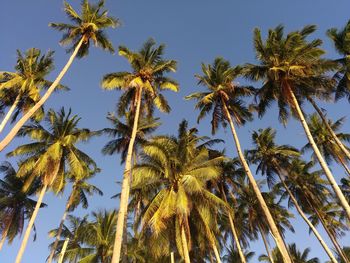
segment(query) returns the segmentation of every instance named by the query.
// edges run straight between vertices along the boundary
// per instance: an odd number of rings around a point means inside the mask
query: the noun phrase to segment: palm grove
[[[311,37],[317,27],[308,25],[297,31],[286,33],[281,25],[268,31],[266,38],[262,37],[259,29],[255,29],[253,39],[257,62],[234,66],[222,57],[215,58],[212,64],[202,64],[200,73],[196,76],[199,88],[184,99],[195,100],[199,123],[204,117],[210,119],[213,136],[221,126],[232,134],[232,140],[225,142],[226,148],[233,147],[238,157],[227,156],[221,148],[223,140],[202,135],[184,119],[179,125],[177,133],[170,135],[158,135],[154,133],[161,124],[154,112],[170,113],[171,109],[163,90],[178,91],[180,86],[168,73],[177,71],[177,62],[164,56],[165,46],[149,38],[137,52],[120,45],[117,53],[130,64],[130,71],[118,71],[102,75],[101,86],[107,90],[119,90],[120,94],[116,112],[107,116],[111,127],[96,131],[80,127],[80,118],[64,106],[58,111],[43,109],[47,99],[57,90],[69,90],[61,81],[75,59],[85,59],[90,48],[97,47],[111,53],[115,51],[104,30],[119,27],[120,21],[108,14],[103,1],[93,4],[84,0],[78,12],[66,1],[63,8],[71,23],[50,23],[51,27],[64,33],[60,42],[71,56],[55,80],[48,80],[48,75],[54,68],[53,52],[44,53],[36,48],[18,52],[14,72],[0,71],[0,109],[3,116],[0,127],[2,133],[5,126],[9,126],[9,132],[1,136],[0,151],[4,151],[14,138],[21,137],[29,141],[6,153],[9,159],[0,164],[0,250],[6,241],[10,244],[17,237],[22,239],[15,262],[22,262],[31,233],[35,231],[35,220],[46,206],[45,195],[49,190],[58,195],[70,189],[61,218],[57,218],[57,227],[48,234],[53,238],[47,253],[48,262],[202,262],[250,262],[255,253],[249,249],[251,242],[262,242],[267,254],[257,255],[260,262],[285,263],[320,262],[319,258],[310,258],[310,248],[301,248],[285,242],[285,232],[295,230],[289,219],[299,216],[310,230],[303,236],[314,235],[319,245],[316,249],[325,251],[331,262],[350,262],[350,248],[342,245],[340,238],[348,233],[350,225],[350,169],[349,134],[340,131],[345,119],[333,120],[327,118],[326,111],[318,106],[318,101],[335,102],[344,98],[350,100],[350,22],[342,29],[330,28],[327,33],[340,57],[332,59],[325,58],[321,40]],[[116,169],[124,169],[120,193],[113,197],[120,199],[120,205],[114,210],[94,211],[82,218],[75,216],[74,211],[79,205],[87,209],[90,196],[103,194],[102,190],[88,181],[101,171],[96,162],[80,148],[80,142],[87,142],[96,135],[111,138],[102,149],[104,155],[121,154],[122,166],[116,163]],[[267,113],[274,102],[278,105],[278,113],[272,113],[288,128],[289,116],[300,122],[308,143],[301,149],[276,142],[276,131],[270,127],[253,131],[251,136],[252,148],[246,150],[240,142],[239,127]],[[330,165],[339,165],[346,175],[343,179],[331,172]],[[308,103],[315,112],[309,115],[302,108]],[[247,86],[238,84],[237,78],[246,78]],[[304,151],[311,154],[309,160],[303,156]],[[256,175],[264,176],[264,180],[255,180]],[[16,156],[18,161],[11,164],[11,158]]]

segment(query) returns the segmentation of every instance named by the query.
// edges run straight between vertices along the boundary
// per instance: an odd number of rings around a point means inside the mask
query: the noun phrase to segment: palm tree
[[[17,49],[17,62],[15,68],[15,72],[0,72],[0,101],[1,99],[0,108],[10,107],[0,125],[0,134],[7,123],[12,116],[13,113],[15,113],[12,119],[14,121],[20,112],[26,113],[40,98],[40,92],[44,89],[46,89],[53,83],[45,78],[54,69],[53,60],[53,51],[48,52],[47,54],[41,55],[41,50],[34,48],[30,48],[23,54]],[[44,115],[42,107],[33,117],[35,120],[39,121]],[[63,88],[63,86],[59,84],[58,88]]]
[[[103,192],[97,187],[93,185],[88,183],[87,180],[91,178],[96,174],[93,173],[88,173],[82,177],[73,175],[69,178],[73,184],[71,193],[67,201],[63,215],[56,235],[55,237],[55,241],[51,249],[51,252],[48,259],[48,263],[51,263],[59,241],[60,240],[60,236],[62,232],[64,223],[68,213],[73,211],[81,204],[84,209],[87,209],[89,204],[88,203],[87,195],[91,196],[96,193],[96,194],[103,195]]]
[[[252,137],[253,144],[255,148],[247,152],[248,159],[253,163],[257,165],[257,171],[260,171],[262,174],[267,176],[267,180],[270,184],[271,188],[275,180],[274,179],[274,175],[278,176],[284,188],[293,204],[300,215],[310,228],[332,261],[333,263],[337,262],[332,252],[323,239],[315,227],[310,221],[307,216],[299,205],[297,200],[285,182],[285,177],[288,177],[288,168],[290,161],[300,155],[298,150],[288,145],[276,145],[275,141],[276,131],[271,128],[266,129],[261,129],[253,132]]]
[[[212,120],[211,122],[213,134],[217,129],[219,124],[226,126],[227,122],[229,123],[238,155],[244,170],[247,175],[267,219],[269,227],[276,239],[277,245],[280,249],[286,263],[291,262],[286,248],[280,234],[257,184],[244,157],[234,123],[240,125],[251,119],[251,114],[246,107],[241,97],[253,95],[253,88],[235,85],[233,81],[242,72],[239,67],[232,68],[229,62],[221,58],[216,58],[213,65],[208,65],[202,64],[203,76],[197,76],[199,83],[207,87],[209,91],[193,93],[185,98],[197,100],[196,108],[200,109],[198,121],[212,111]]]
[[[242,257],[241,257],[239,252],[232,246],[231,246],[227,249],[227,254],[223,257],[224,261],[224,262],[229,263],[243,263],[243,261],[241,261]],[[245,260],[246,258],[246,262],[250,262],[255,253],[253,252],[245,252],[244,255]]]
[[[259,115],[262,116],[274,100],[278,101],[279,113],[279,118],[285,124],[289,115],[287,108],[289,106],[293,115],[299,119],[302,125],[308,140],[325,174],[348,217],[350,220],[350,207],[345,198],[330,170],[323,158],[321,153],[313,138],[300,106],[306,96],[314,96],[329,90],[333,83],[325,75],[328,71],[334,69],[334,63],[320,57],[325,53],[320,47],[322,43],[321,39],[316,39],[309,42],[306,38],[316,30],[315,26],[307,26],[299,31],[292,32],[285,36],[283,26],[278,26],[274,29],[271,29],[265,42],[263,42],[259,28],[254,30],[254,41],[257,57],[261,63],[256,65],[252,64],[246,64],[245,69],[245,76],[253,81],[264,80],[264,85],[256,92],[256,97],[259,101],[257,107]]]
[[[336,142],[334,141],[333,137],[329,132],[327,128],[319,117],[315,114],[309,116],[308,125],[315,141],[318,146],[321,153],[328,164],[333,160],[342,165],[350,177],[350,170],[347,165],[347,156],[343,152]],[[337,121],[333,123],[328,119],[328,124],[335,133],[341,128],[341,126],[344,122],[344,118],[342,118],[337,120]],[[350,134],[342,133],[335,134],[339,140],[343,141],[350,141]],[[310,143],[307,143],[302,149],[304,152],[311,149]],[[317,159],[316,158],[315,154],[312,155],[313,159]]]
[[[8,156],[22,156],[26,158],[21,162],[17,175],[21,177],[30,173],[30,176],[27,178],[25,188],[27,188],[36,178],[40,178],[42,185],[35,209],[27,227],[20,249],[17,256],[16,263],[20,262],[22,257],[33,225],[43,198],[48,188],[52,188],[57,193],[63,190],[65,183],[65,176],[67,172],[74,174],[78,177],[82,177],[88,173],[97,169],[96,163],[85,153],[78,149],[76,146],[79,142],[86,141],[94,135],[90,130],[77,128],[80,119],[77,115],[71,116],[71,110],[66,114],[63,107],[58,114],[51,109],[47,114],[46,119],[49,129],[46,129],[39,124],[33,124],[22,127],[18,134],[20,136],[27,136],[36,142],[20,146],[8,154]]]
[[[105,1],[101,0],[95,5],[89,3],[88,0],[83,0],[81,5],[82,7],[82,11],[80,15],[75,11],[71,5],[64,1],[64,10],[68,17],[74,24],[58,23],[50,23],[49,25],[55,29],[65,32],[60,42],[63,45],[70,45],[66,52],[73,53],[55,80],[50,86],[40,100],[36,102],[34,106],[29,109],[15,125],[7,135],[0,143],[0,152],[9,144],[19,131],[21,128],[46,101],[56,88],[76,57],[81,58],[87,55],[88,53],[91,42],[96,46],[100,47],[110,52],[114,52],[114,50],[111,43],[104,32],[104,30],[111,27],[114,28],[119,25],[119,21],[112,17],[108,16],[108,12],[103,9]]]
[[[23,191],[24,181],[23,179],[16,176],[17,172],[13,166],[8,162],[3,162],[0,166],[0,172],[4,174],[4,178],[0,180],[0,233],[1,231],[0,250],[1,250],[7,238],[9,244],[11,244],[15,237],[22,234],[25,221],[30,218],[36,205],[36,201],[30,198],[38,189],[41,185],[37,180],[27,191]],[[47,205],[43,204],[40,206],[43,207]]]
[[[128,146],[123,177],[119,211],[117,225],[116,236],[112,263],[119,263],[124,227],[124,221],[127,210],[130,186],[130,177],[132,165],[132,158],[138,127],[140,115],[142,115],[145,109],[150,117],[154,105],[163,112],[170,112],[170,107],[165,98],[158,90],[171,89],[169,90],[178,91],[178,84],[173,80],[164,75],[171,71],[176,71],[176,61],[163,59],[164,45],[156,47],[154,41],[150,38],[138,52],[134,52],[123,46],[119,46],[119,54],[127,59],[132,68],[132,72],[121,72],[111,73],[104,76],[102,82],[102,87],[106,89],[120,89],[125,91],[120,99],[119,106],[119,115],[125,115],[126,111],[130,111],[133,119],[133,128]],[[142,104],[142,113],[141,109]]]
[[[167,239],[162,243],[162,247],[169,247],[168,243],[175,241],[179,253],[186,263],[190,262],[189,252],[191,245],[191,226],[196,227],[200,227],[201,231],[196,231],[197,234],[206,236],[206,242],[214,251],[217,261],[221,262],[215,239],[216,227],[216,212],[226,206],[223,201],[207,190],[206,183],[219,177],[220,173],[219,165],[222,161],[224,157],[210,158],[208,149],[198,144],[203,140],[207,140],[207,137],[197,137],[197,129],[187,129],[187,121],[180,122],[178,137],[160,136],[154,138],[147,144],[143,148],[143,152],[141,155],[141,162],[134,167],[133,174],[133,189],[142,188],[146,186],[151,186],[159,190],[143,213],[142,221],[143,223],[143,231],[151,231],[151,236],[158,237],[165,236],[166,231],[173,229],[175,237],[171,240]]]
[[[293,243],[288,246],[289,248],[290,253],[294,263],[320,263],[320,260],[316,257],[309,259],[309,257],[310,249],[308,248],[303,251],[299,251],[297,248],[295,243]],[[273,257],[275,262],[281,262],[282,260],[281,254],[277,248],[276,248],[272,251]],[[267,262],[271,262],[268,256],[264,255],[260,255],[262,256],[259,256],[259,261]]]
[[[342,29],[332,28],[327,31],[328,37],[332,40],[336,50],[342,57],[336,60],[340,65],[340,69],[336,73],[334,77],[338,81],[337,84],[335,94],[335,99],[337,100],[341,98],[346,96],[350,102],[350,62],[349,58],[350,52],[350,38],[349,34],[350,30],[350,19]]]

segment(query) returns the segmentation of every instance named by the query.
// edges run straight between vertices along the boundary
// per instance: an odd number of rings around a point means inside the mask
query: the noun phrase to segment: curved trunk
[[[20,249],[18,253],[16,258],[15,263],[20,263],[21,261],[26,247],[30,234],[32,228],[35,220],[37,216],[39,210],[41,206],[43,198],[46,192],[48,186],[46,185],[44,185],[40,192],[34,211],[31,217],[27,227],[21,244]]]
[[[125,216],[127,214],[130,186],[132,159],[132,155],[137,131],[140,112],[141,100],[142,91],[142,87],[140,87],[137,93],[136,104],[136,110],[134,120],[132,133],[129,144],[123,177],[121,193],[120,202],[120,206],[118,214],[115,240],[113,250],[113,254],[111,263],[119,263],[121,254],[121,248],[123,240],[123,235]]]
[[[315,227],[306,216],[301,208],[298,203],[292,192],[289,189],[284,180],[279,172],[278,171],[278,176],[284,187],[291,199],[296,209],[300,215],[310,228],[316,237],[319,242],[322,246],[329,257],[332,263],[337,263],[337,261],[332,252],[323,239]]]
[[[68,213],[68,210],[71,205],[72,199],[73,201],[74,191],[75,191],[73,187],[73,190],[67,202],[59,227],[55,240],[55,242],[52,248],[47,262],[50,263],[52,262],[54,255],[55,252],[59,241],[60,240],[60,236],[62,232],[64,223]]]
[[[328,180],[340,202],[340,203],[344,209],[349,220],[350,220],[350,206],[340,188],[332,174],[329,168],[323,158],[312,136],[307,123],[303,114],[301,110],[298,102],[289,84],[287,84],[287,88],[290,94],[293,103],[292,105],[293,107],[296,111],[298,115],[300,121],[303,127],[310,144],[312,147],[316,156]]]
[[[183,249],[184,259],[185,263],[189,263],[191,262],[190,260],[188,246],[185,230],[183,223],[181,226],[181,237]]]
[[[264,245],[268,255],[269,259],[270,259],[270,263],[274,263],[273,256],[272,258],[271,252],[269,248],[269,246],[265,235],[259,223],[258,226],[258,227],[263,240]]]
[[[221,263],[220,255],[217,248],[215,243],[214,242],[210,242],[213,244],[211,244],[214,252],[215,258],[216,256],[216,261],[217,263]]]
[[[323,113],[320,108],[319,108],[315,102],[311,97],[307,97],[307,98],[312,105],[314,107],[318,114],[321,118],[327,129],[335,141],[342,151],[347,157],[350,161],[350,153],[346,147],[344,145],[339,139],[332,129]]]
[[[18,94],[13,104],[10,108],[9,111],[8,111],[0,125],[0,133],[1,133],[6,125],[12,114],[16,108],[19,102],[21,95],[22,94]]]
[[[84,41],[84,37],[82,37],[82,38],[78,44],[64,67],[61,71],[58,76],[45,93],[39,101],[25,114],[24,114],[7,135],[0,143],[0,152],[9,144],[16,135],[20,129],[32,116],[47,100],[58,85],[61,80],[71,65],[79,50]]]
[[[233,122],[230,114],[224,101],[222,101],[226,117],[230,125],[232,133],[235,143],[239,158],[243,168],[248,177],[259,203],[266,218],[270,229],[276,241],[276,244],[282,255],[283,259],[285,263],[290,263],[292,262],[286,247],[270,212],[262,195],[253,175],[252,174],[241,149],[240,144]]]
[[[63,261],[63,260],[66,250],[69,240],[69,238],[67,238],[64,243],[61,251],[60,256],[58,263],[62,263]]]
[[[232,235],[233,235],[236,246],[237,249],[241,260],[241,263],[246,263],[246,259],[244,255],[243,251],[241,247],[237,233],[235,227],[233,219],[231,214],[228,210],[228,216],[231,229]],[[225,203],[228,204],[225,192],[221,188],[221,192],[223,196]]]

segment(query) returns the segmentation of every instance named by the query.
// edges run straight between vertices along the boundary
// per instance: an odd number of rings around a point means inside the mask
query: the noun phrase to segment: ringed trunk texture
[[[272,258],[271,252],[269,247],[268,242],[264,233],[259,223],[258,227],[263,240],[264,245],[268,255],[269,259],[270,259],[270,263],[274,263],[273,256]]]
[[[2,132],[8,121],[12,115],[12,114],[16,108],[19,102],[21,95],[22,94],[18,94],[18,95],[15,100],[13,104],[5,116],[3,120],[0,125],[0,133]]]
[[[21,244],[20,249],[18,253],[16,258],[15,263],[20,263],[21,261],[26,247],[30,234],[32,228],[38,213],[40,208],[45,194],[48,186],[46,185],[44,185],[40,192],[34,211],[31,217],[27,227]]]
[[[293,194],[289,189],[285,182],[280,173],[278,173],[279,178],[283,185],[283,186],[287,192],[291,199],[296,209],[300,215],[310,228],[323,248],[329,257],[332,263],[337,263],[337,261],[332,252],[319,233],[315,227],[310,221],[304,213]]]
[[[58,85],[65,74],[68,70],[76,56],[81,46],[84,41],[84,37],[82,37],[82,38],[78,44],[64,67],[59,74],[55,80],[51,85],[46,92],[42,97],[28,112],[24,114],[7,135],[0,143],[0,152],[9,144],[16,135],[20,129],[32,116],[47,100]]]
[[[60,236],[62,232],[64,223],[68,213],[68,210],[71,205],[71,203],[73,198],[74,192],[74,188],[73,191],[70,196],[68,200],[62,217],[57,234],[55,240],[55,242],[52,248],[47,262],[50,263],[52,262],[54,255],[55,252],[59,241],[60,240]]]
[[[239,254],[241,261],[241,263],[246,263],[246,259],[243,252],[242,248],[240,244],[236,229],[234,223],[233,218],[230,212],[228,210],[228,216],[231,229],[232,234],[234,238],[235,244]],[[222,188],[221,190],[225,203],[228,204],[225,192],[224,192]]]
[[[182,244],[183,248],[184,258],[185,263],[189,263],[191,262],[190,260],[188,246],[185,230],[184,225],[182,225],[181,228],[181,236]]]
[[[120,206],[118,214],[115,240],[113,250],[113,254],[111,263],[119,263],[121,255],[121,248],[123,240],[123,235],[125,216],[127,212],[129,196],[130,186],[132,159],[132,155],[137,131],[140,112],[141,100],[142,91],[142,87],[139,87],[137,94],[137,102],[135,115],[134,120],[132,133],[129,144],[128,149],[123,178],[122,185],[120,201]]]
[[[294,107],[298,115],[300,121],[303,127],[310,144],[311,145],[324,172],[328,180],[340,202],[340,203],[344,209],[349,220],[350,220],[350,206],[336,181],[331,172],[328,166],[322,156],[312,136],[307,123],[303,114],[301,110],[298,102],[294,94],[294,93],[289,85],[287,85],[288,90],[290,94],[293,104]]]
[[[245,172],[247,175],[255,193],[257,197],[258,201],[267,220],[270,229],[272,233],[275,238],[276,244],[282,255],[284,263],[292,263],[290,256],[276,225],[270,212],[262,195],[253,175],[252,174],[248,165],[245,159],[241,149],[239,139],[236,132],[231,116],[228,110],[225,102],[223,100],[223,105],[226,116],[231,128],[232,133],[235,143],[239,158],[243,167]]]
[[[347,157],[350,161],[350,153],[334,132],[328,122],[328,121],[321,110],[315,102],[311,97],[309,97],[307,98],[312,105],[314,107],[318,114],[321,118],[327,129],[335,141],[342,151]]]
[[[62,263],[63,261],[63,260],[66,250],[69,240],[69,238],[67,238],[64,243],[61,251],[60,256],[58,263]]]

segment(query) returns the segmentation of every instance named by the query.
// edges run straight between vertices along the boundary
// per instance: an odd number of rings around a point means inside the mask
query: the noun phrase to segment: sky
[[[165,92],[173,111],[168,115],[156,113],[161,118],[162,126],[157,130],[158,134],[175,134],[180,121],[185,118],[189,121],[190,126],[197,126],[201,135],[210,135],[210,119],[205,119],[198,126],[196,120],[198,112],[194,108],[194,102],[185,101],[183,97],[199,89],[194,74],[200,74],[200,63],[211,63],[217,55],[226,58],[234,65],[255,61],[252,39],[253,28],[259,27],[264,36],[269,28],[284,24],[287,31],[299,29],[308,24],[315,24],[319,27],[313,37],[323,39],[327,58],[337,58],[332,45],[325,35],[326,30],[332,27],[343,27],[347,21],[350,5],[348,0],[329,1],[325,0],[312,1],[296,0],[292,1],[280,0],[261,1],[257,0],[227,0],[213,1],[205,0],[179,1],[157,0],[105,0],[109,14],[120,19],[122,23],[121,27],[107,32],[116,49],[120,45],[125,45],[133,50],[138,49],[151,36],[158,43],[166,43],[165,58],[178,60],[178,71],[172,75],[180,84],[180,93]],[[54,79],[65,64],[69,56],[59,44],[61,34],[48,27],[49,22],[67,22],[61,0],[37,0],[33,1],[17,0],[1,0],[2,6],[0,21],[2,25],[0,47],[0,70],[12,71],[16,61],[16,49],[23,51],[34,46],[44,52],[55,50],[55,70],[50,74],[49,79]],[[100,82],[103,75],[112,72],[130,70],[127,61],[116,54],[112,55],[96,48],[91,48],[89,56],[80,60],[76,59],[61,83],[71,88],[69,92],[54,93],[45,106],[46,109],[52,108],[71,107],[73,112],[81,117],[80,127],[98,130],[109,126],[106,116],[108,112],[113,112],[120,93],[116,91],[105,91],[101,89]],[[88,211],[79,209],[73,214],[81,216],[90,211],[98,209],[112,209],[118,207],[118,201],[109,197],[119,192],[119,186],[116,182],[121,180],[123,167],[118,156],[103,156],[100,150],[109,139],[108,137],[93,138],[88,144],[84,144],[80,147],[92,156],[102,170],[91,182],[103,190],[105,196],[90,198],[90,206]],[[48,231],[58,226],[69,191],[69,186],[63,195],[58,196],[48,193],[43,200],[49,207],[40,210],[36,221],[37,241],[29,241],[22,263],[37,263],[44,262],[49,253],[47,245],[53,241],[48,236]],[[301,125],[292,119],[285,128],[278,122],[276,107],[272,107],[261,121],[257,118],[238,130],[243,150],[251,146],[251,131],[272,126],[277,130],[277,142],[302,147],[306,142]],[[310,256],[318,256],[324,263],[328,258],[313,236],[309,235],[304,222],[298,218],[292,220],[296,233],[287,233],[286,238],[288,243],[295,242],[300,249],[311,248]],[[345,101],[341,101],[336,104],[319,104],[328,110],[328,116],[334,119],[348,115],[349,104]],[[13,263],[21,241],[17,237],[10,247],[6,245],[0,253],[0,263]],[[236,156],[232,138],[229,130],[220,129],[214,137],[226,140],[224,147],[228,155],[232,157]],[[6,159],[5,154],[19,145],[30,141],[21,138],[13,141],[0,155],[0,161],[7,160],[15,164],[16,158]],[[257,256],[265,253],[261,240],[251,244],[250,250],[255,252]],[[332,169],[338,179],[346,174],[335,165]],[[350,234],[341,240],[342,244],[350,245]],[[80,1],[70,0],[71,4],[78,9]],[[343,126],[343,131],[350,131],[350,126],[348,122]],[[305,111],[312,114],[312,109],[306,105]],[[1,139],[9,130],[8,126],[0,136]],[[321,229],[321,234],[329,241]],[[257,257],[251,262],[258,262]]]

